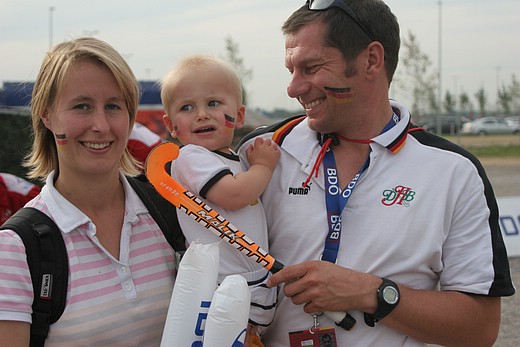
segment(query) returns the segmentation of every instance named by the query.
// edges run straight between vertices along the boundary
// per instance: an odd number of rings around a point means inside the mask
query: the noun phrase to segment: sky
[[[185,55],[196,53],[210,54],[226,57],[225,40],[229,36],[237,45],[245,67],[252,70],[252,76],[245,84],[249,99],[249,106],[270,111],[276,108],[293,110],[299,108],[298,103],[287,96],[286,89],[290,76],[284,65],[284,39],[280,28],[286,18],[303,4],[304,0],[193,0],[189,1],[169,0],[130,1],[124,0],[95,0],[83,1],[61,0],[0,0],[0,82],[34,81],[44,55],[51,44],[82,36],[92,36],[107,41],[125,57],[139,80],[158,80]],[[490,109],[494,105],[498,86],[511,83],[512,76],[520,77],[520,0],[387,0],[386,2],[398,19],[401,29],[401,38],[407,38],[410,32],[415,35],[423,53],[429,56],[435,71],[441,66],[441,88],[443,95],[447,90],[457,95],[464,91],[472,98],[477,89],[484,88],[488,96]],[[390,96],[410,105],[411,101],[406,93],[392,89]]]

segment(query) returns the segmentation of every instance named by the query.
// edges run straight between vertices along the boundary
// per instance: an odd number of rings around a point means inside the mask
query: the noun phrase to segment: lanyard
[[[342,228],[342,213],[358,182],[359,178],[369,165],[370,160],[369,156],[358,173],[354,177],[350,183],[342,190],[340,189],[335,160],[332,150],[328,148],[323,157],[323,165],[325,181],[326,206],[329,231],[325,243],[321,259],[327,261],[334,263],[336,262],[339,248]],[[385,132],[394,126],[399,120],[398,116],[394,114],[391,119],[382,132]]]
[[[342,225],[342,212],[354,190],[362,173],[368,167],[369,161],[369,157],[365,162],[359,171],[348,185],[341,191],[339,184],[334,156],[330,147],[324,157],[323,163],[325,179],[325,185],[326,203],[329,231],[325,243],[322,259],[323,260],[335,263],[336,261],[339,248]]]

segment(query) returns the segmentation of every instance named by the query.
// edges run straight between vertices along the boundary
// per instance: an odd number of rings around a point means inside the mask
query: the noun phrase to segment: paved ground
[[[500,333],[494,347],[516,347],[520,346],[520,293],[517,293],[520,288],[520,257],[510,258],[511,275],[517,289],[516,295],[502,299],[502,317]],[[481,158],[481,161],[493,186],[496,197],[515,196],[520,196],[520,157],[515,157],[511,158]],[[496,137],[488,136],[463,136],[452,140],[464,146],[473,146],[481,144],[520,144],[520,136],[515,135],[510,137],[500,136]]]
[[[510,160],[500,159],[501,160],[485,159],[481,160],[484,166],[495,191],[495,196],[499,197],[510,196],[520,196],[520,158],[510,158]],[[516,295],[502,299],[502,318],[501,329],[495,347],[516,347],[520,346],[520,294],[518,291]],[[517,289],[520,289],[520,257],[510,258],[511,275]]]

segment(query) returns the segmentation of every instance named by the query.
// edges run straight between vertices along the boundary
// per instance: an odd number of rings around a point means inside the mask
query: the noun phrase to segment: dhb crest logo
[[[382,203],[386,206],[391,206],[396,204],[408,207],[410,206],[410,202],[414,199],[416,192],[409,187],[401,186],[397,186],[392,189],[388,189],[383,191],[383,196]]]

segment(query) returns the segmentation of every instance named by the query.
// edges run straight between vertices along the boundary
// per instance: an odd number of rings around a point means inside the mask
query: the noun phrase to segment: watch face
[[[398,293],[396,289],[390,286],[388,286],[383,289],[383,297],[386,302],[390,304],[395,304],[398,300]]]

